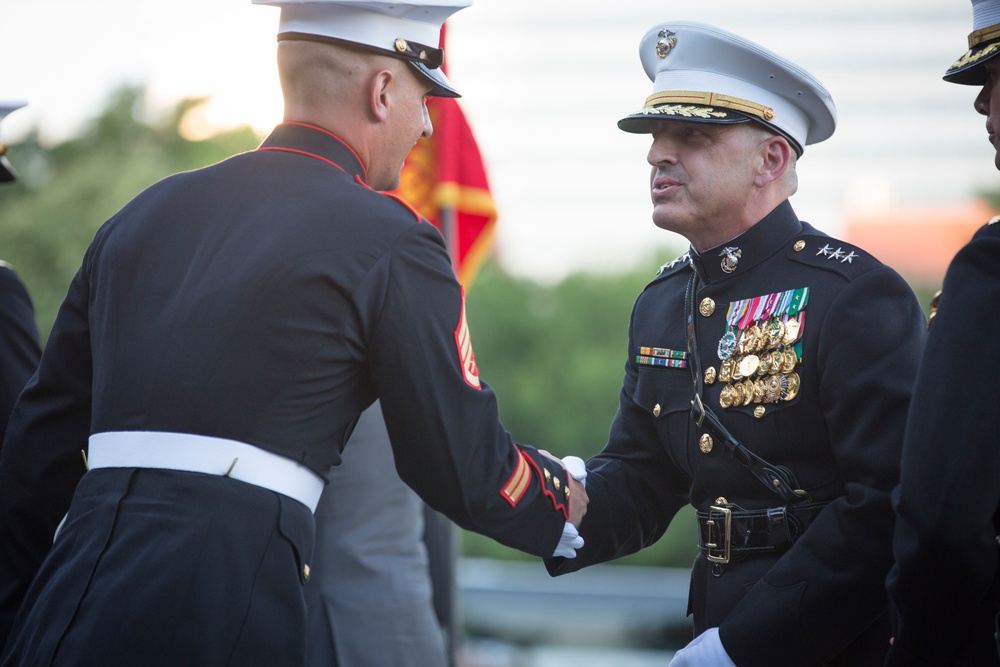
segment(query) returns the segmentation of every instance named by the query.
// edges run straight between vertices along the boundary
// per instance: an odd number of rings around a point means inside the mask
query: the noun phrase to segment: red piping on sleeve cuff
[[[502,497],[515,507],[528,490],[532,476],[532,471],[538,480],[542,493],[550,499],[554,508],[562,512],[565,520],[569,521],[569,508],[568,503],[562,501],[556,491],[550,488],[551,481],[546,480],[538,464],[522,450],[518,447],[519,462],[511,476],[500,491]],[[568,484],[568,477],[561,482]]]

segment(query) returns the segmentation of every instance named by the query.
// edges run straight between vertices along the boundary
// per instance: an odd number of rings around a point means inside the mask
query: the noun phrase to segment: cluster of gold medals
[[[732,303],[727,317],[728,327],[718,345],[718,355],[721,361],[717,375],[717,380],[725,384],[720,393],[720,406],[726,408],[793,400],[800,390],[800,377],[795,370],[800,361],[800,341],[804,319],[804,308],[808,299],[808,288]],[[711,384],[716,381],[715,368],[707,368],[704,383]]]
[[[736,353],[721,362],[718,373],[719,382],[727,383],[720,393],[720,403],[723,408],[748,405],[752,403],[775,403],[781,400],[791,400],[797,395],[800,385],[799,375],[793,371],[800,360],[793,347],[798,338],[799,325],[797,320],[793,318],[783,322],[775,317],[760,325],[755,324],[741,332],[736,347]]]

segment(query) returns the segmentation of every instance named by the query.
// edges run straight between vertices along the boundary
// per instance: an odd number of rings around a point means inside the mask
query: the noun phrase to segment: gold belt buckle
[[[706,556],[710,562],[726,564],[730,561],[731,531],[731,504],[723,497],[716,498],[716,504],[709,507],[707,524],[708,532],[708,538],[712,539],[712,529],[716,524],[717,520],[722,522],[721,531],[722,545],[711,542],[706,542]]]

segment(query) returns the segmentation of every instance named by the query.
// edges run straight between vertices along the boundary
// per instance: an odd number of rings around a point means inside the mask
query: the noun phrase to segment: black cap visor
[[[461,97],[460,93],[454,88],[443,71],[439,68],[430,68],[422,63],[410,60],[410,64],[417,70],[417,72],[429,81],[433,86],[428,95],[435,97],[457,98]]]
[[[648,107],[634,113],[618,121],[618,128],[626,132],[640,134],[653,134],[661,122],[668,121],[677,121],[716,124],[735,124],[752,121],[785,138],[799,157],[803,152],[803,147],[783,130],[761,119],[732,110],[696,105],[659,105],[655,107]]]
[[[0,183],[15,181],[16,177],[16,173],[10,163],[4,155],[0,154]]]
[[[618,121],[618,128],[626,132],[641,134],[653,134],[661,121],[679,121],[718,124],[732,124],[745,122],[751,120],[749,116],[736,111],[714,107],[686,104],[667,104],[644,108],[625,117]]]
[[[974,46],[947,70],[943,77],[944,81],[964,85],[982,85],[986,83],[987,75],[984,67],[985,63],[1000,54],[1000,40]]]

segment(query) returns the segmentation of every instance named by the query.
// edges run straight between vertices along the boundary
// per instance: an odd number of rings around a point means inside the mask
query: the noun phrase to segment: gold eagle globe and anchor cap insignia
[[[665,58],[672,48],[677,44],[676,33],[675,33],[666,28],[662,28],[657,34],[660,39],[659,40],[656,45],[656,53],[658,57]]]
[[[728,124],[756,121],[787,139],[800,156],[804,146],[825,140],[833,134],[836,126],[836,110],[830,94],[818,80],[799,66],[744,38],[711,25],[688,21],[670,21],[652,27],[641,40],[639,50],[640,59],[646,74],[653,83],[653,89],[642,108],[618,121],[619,128],[629,133],[652,133],[661,122],[674,120]]]

